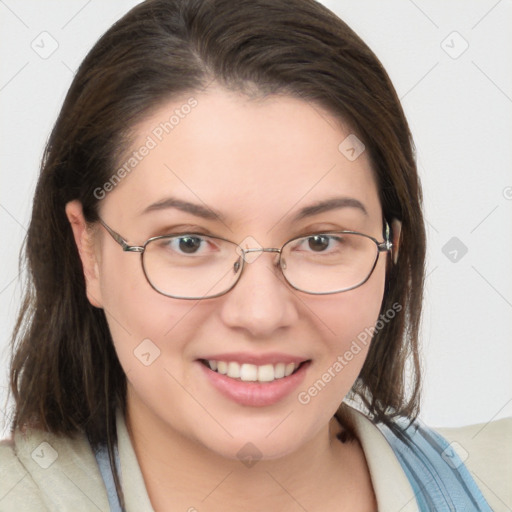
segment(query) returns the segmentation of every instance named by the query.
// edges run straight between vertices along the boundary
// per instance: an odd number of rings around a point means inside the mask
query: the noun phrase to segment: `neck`
[[[128,400],[127,417],[127,427],[145,482],[149,497],[156,511],[173,509],[180,510],[221,511],[243,510],[248,512],[266,510],[288,511],[305,509],[312,512],[318,510],[372,510],[374,498],[364,456],[357,439],[343,444],[336,438],[342,429],[335,418],[312,439],[301,446],[299,450],[278,459],[245,461],[226,458],[183,435],[157,419],[149,410],[145,410]],[[368,496],[368,507],[360,508],[362,486]]]

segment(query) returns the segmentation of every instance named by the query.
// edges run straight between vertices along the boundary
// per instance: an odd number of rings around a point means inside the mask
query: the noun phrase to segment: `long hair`
[[[13,336],[13,354],[10,379],[16,409],[11,429],[31,425],[66,437],[83,431],[94,444],[106,442],[112,459],[115,440],[115,410],[125,411],[126,378],[118,361],[103,310],[93,307],[86,298],[83,270],[65,210],[66,203],[77,198],[82,204],[87,223],[98,221],[98,197],[93,192],[109,180],[130,145],[137,124],[173,97],[202,90],[214,80],[226,88],[261,97],[283,93],[319,105],[344,122],[365,143],[377,184],[384,217],[402,221],[400,250],[396,264],[388,264],[382,313],[401,305],[400,311],[375,334],[364,365],[351,393],[361,398],[374,420],[390,424],[395,416],[415,417],[418,413],[420,382],[418,340],[424,277],[425,237],[421,205],[422,198],[410,132],[396,92],[377,57],[347,25],[324,6],[312,0],[147,0],[131,10],[101,37],[78,69],[48,142],[34,198],[32,216],[24,248],[29,281]],[[410,363],[406,381],[406,362]]]

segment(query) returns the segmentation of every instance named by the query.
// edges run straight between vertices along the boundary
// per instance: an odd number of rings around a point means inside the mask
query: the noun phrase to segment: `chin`
[[[271,442],[263,437],[263,438],[250,440],[246,438],[243,439],[238,437],[226,443],[226,442],[215,444],[210,441],[204,445],[206,449],[226,459],[237,460],[245,464],[249,467],[258,461],[263,460],[276,460],[290,455],[299,449],[300,445],[295,442],[286,444],[283,439],[276,440]]]
[[[274,418],[270,421],[261,422],[256,419],[246,419],[237,425],[225,423],[226,429],[233,434],[232,438],[223,432],[206,438],[203,431],[196,434],[196,439],[209,451],[228,459],[237,459],[243,462],[247,457],[251,460],[276,460],[290,455],[298,450],[317,434],[318,426],[311,425],[310,429],[306,428],[304,422],[295,418],[295,424],[291,424],[291,419],[294,414],[288,412]],[[283,421],[289,413],[289,418]]]

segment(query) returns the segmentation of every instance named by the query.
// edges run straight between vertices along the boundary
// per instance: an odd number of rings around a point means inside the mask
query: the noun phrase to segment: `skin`
[[[369,345],[361,350],[306,406],[298,402],[297,392],[306,390],[346,351],[359,333],[377,321],[383,296],[387,253],[382,253],[370,280],[356,289],[339,294],[315,296],[292,290],[283,280],[272,253],[264,253],[246,267],[236,287],[224,296],[197,302],[166,297],[152,290],[142,273],[139,254],[124,252],[102,227],[85,225],[80,203],[74,200],[65,208],[82,258],[89,301],[98,307],[104,308],[119,359],[128,379],[127,424],[154,510],[186,510],[194,506],[199,510],[309,510],[377,510],[365,457],[358,442],[342,443],[334,437],[340,428],[332,416],[360,373]],[[193,95],[199,104],[100,202],[100,216],[131,244],[141,244],[150,237],[180,230],[201,230],[239,242],[250,236],[264,247],[280,247],[289,238],[312,231],[351,229],[382,239],[383,218],[376,185],[366,152],[351,163],[337,148],[351,131],[318,106],[285,95],[256,100],[212,86],[207,91]],[[254,353],[281,352],[311,360],[304,383],[295,391],[273,406],[249,407],[236,404],[212,387],[196,361],[205,354],[235,352]],[[211,208],[222,215],[224,220],[203,218],[172,208],[141,214],[147,206],[170,196]],[[356,198],[366,207],[367,215],[355,208],[334,209],[297,221],[291,220],[299,209],[336,196]],[[189,96],[171,101],[138,126],[132,150],[140,147],[158,124],[187,101]],[[160,356],[148,367],[133,355],[137,346],[148,337],[159,348]],[[248,469],[235,455],[249,441],[262,453],[262,460]]]

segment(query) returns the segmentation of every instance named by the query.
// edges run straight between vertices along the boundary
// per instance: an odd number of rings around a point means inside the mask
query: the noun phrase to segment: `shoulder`
[[[440,428],[436,431],[445,438],[469,471],[490,505],[495,511],[512,509],[512,417],[486,423],[478,424],[457,428]]]
[[[386,423],[376,422],[362,411],[351,407],[346,410],[354,424],[356,434],[363,447],[378,499],[395,499],[400,492],[407,498],[406,504],[410,504],[411,497],[404,484],[398,485],[398,477],[405,477],[413,494],[412,501],[416,502],[421,510],[447,510],[512,511],[512,418],[458,428],[429,428],[419,420],[411,421],[406,418],[398,418]],[[391,510],[390,506],[379,509]],[[385,439],[384,446],[379,438]],[[386,455],[390,449],[392,456]]]
[[[434,503],[434,510],[475,510],[484,511],[511,510],[510,491],[511,472],[510,441],[510,420],[502,420],[498,422],[453,429],[431,429],[418,420],[411,422],[405,418],[396,418],[392,424],[379,426],[395,453],[412,486],[421,509],[431,510]]]
[[[15,452],[13,440],[5,440],[0,442],[0,509],[7,511],[16,511],[20,512],[38,510],[44,511],[48,510],[41,499],[36,485],[19,460]]]
[[[79,435],[71,437],[59,436],[39,430],[30,430],[25,433],[16,430],[12,439],[0,442],[0,510],[22,512],[64,510],[83,511],[92,510],[109,510],[108,500],[102,478],[98,468],[94,454],[85,435]]]

